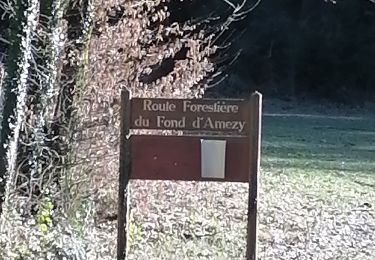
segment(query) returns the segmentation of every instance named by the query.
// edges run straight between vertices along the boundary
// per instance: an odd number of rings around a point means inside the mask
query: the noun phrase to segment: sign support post
[[[249,134],[250,153],[249,184],[248,212],[247,235],[247,239],[246,260],[257,260],[257,215],[258,193],[259,172],[260,166],[260,145],[261,131],[262,97],[260,93],[256,92],[250,96],[250,118],[251,130]]]
[[[128,185],[130,177],[130,169],[131,171],[130,162],[130,144],[129,140],[130,116],[131,112],[130,103],[130,97],[129,92],[125,88],[121,93],[121,112],[120,116],[121,120],[120,125],[121,132],[120,137],[120,150],[119,179],[118,202],[118,212],[117,216],[118,220],[117,249],[117,260],[124,260],[126,256],[127,240],[127,233],[126,229],[127,225],[127,219],[128,207],[127,203],[128,191]]]

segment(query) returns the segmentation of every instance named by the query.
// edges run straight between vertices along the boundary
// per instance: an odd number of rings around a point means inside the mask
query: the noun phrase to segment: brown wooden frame
[[[259,199],[258,187],[259,181],[260,159],[261,137],[262,94],[256,92],[251,95],[248,108],[250,110],[248,122],[250,125],[250,130],[247,135],[249,144],[249,186],[248,209],[247,237],[246,260],[257,260],[257,238],[258,234],[257,225],[257,211]],[[121,94],[121,131],[119,177],[118,206],[118,225],[117,248],[117,259],[122,260],[126,258],[127,240],[127,233],[128,197],[128,185],[131,178],[131,148],[129,135],[131,124],[131,102],[128,90],[123,90]],[[220,136],[211,136],[214,138],[220,138]]]

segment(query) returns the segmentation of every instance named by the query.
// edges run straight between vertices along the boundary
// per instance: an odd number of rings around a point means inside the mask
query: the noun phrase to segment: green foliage
[[[54,206],[50,198],[48,198],[48,197],[41,201],[39,208],[35,217],[36,221],[36,223],[38,226],[40,231],[43,232],[47,232],[49,227],[52,225],[52,215]]]
[[[136,222],[132,216],[129,219],[128,223],[127,242],[127,251],[132,250],[132,249],[135,245],[136,241],[139,240],[140,237],[142,237],[142,233],[143,233],[142,229],[141,224]]]

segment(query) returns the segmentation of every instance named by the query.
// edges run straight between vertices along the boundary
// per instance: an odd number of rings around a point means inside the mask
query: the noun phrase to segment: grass
[[[266,170],[271,172],[276,172],[282,170],[290,175],[290,178],[302,178],[306,184],[317,181],[323,185],[327,185],[330,183],[338,183],[342,184],[342,189],[349,185],[361,184],[365,187],[375,187],[375,119],[360,120],[316,118],[290,117],[265,117],[264,122],[264,131],[262,167]]]
[[[375,120],[357,120],[314,118],[292,117],[265,117],[264,121],[263,160],[263,166],[267,167],[271,167],[276,165],[280,167],[310,169],[324,171],[324,170],[335,171],[357,174],[372,174],[375,164],[374,158],[375,146]]]
[[[375,203],[375,159],[375,121],[370,119],[358,120],[324,118],[290,117],[278,117],[264,117],[264,124],[263,157],[262,161],[263,173],[262,183],[263,191],[263,201],[261,200],[260,230],[263,241],[260,252],[263,259],[371,259],[375,252],[375,246],[370,242],[374,239],[375,223],[374,211]],[[267,218],[273,219],[268,222]]]
[[[359,120],[340,118],[281,116],[265,116],[263,123],[262,162],[260,198],[259,203],[259,259],[372,259],[375,254],[375,175],[375,119],[363,119]],[[129,259],[243,259],[245,252],[247,199],[248,189],[246,184],[217,183],[165,182],[132,181],[131,186],[131,225],[129,245]]]

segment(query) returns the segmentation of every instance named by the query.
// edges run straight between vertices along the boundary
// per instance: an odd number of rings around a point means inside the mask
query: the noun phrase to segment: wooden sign
[[[241,100],[225,99],[221,100],[211,99],[148,99],[138,98],[130,99],[128,91],[122,91],[120,161],[119,189],[118,200],[118,228],[117,259],[125,259],[126,253],[126,218],[128,210],[127,203],[127,186],[130,179],[167,180],[204,181],[249,182],[247,238],[246,259],[256,260],[257,246],[257,218],[258,180],[260,164],[261,110],[261,94],[256,92],[247,100]],[[193,135],[173,136],[139,135],[128,136],[130,129],[186,130]],[[206,135],[211,133],[216,135]]]

